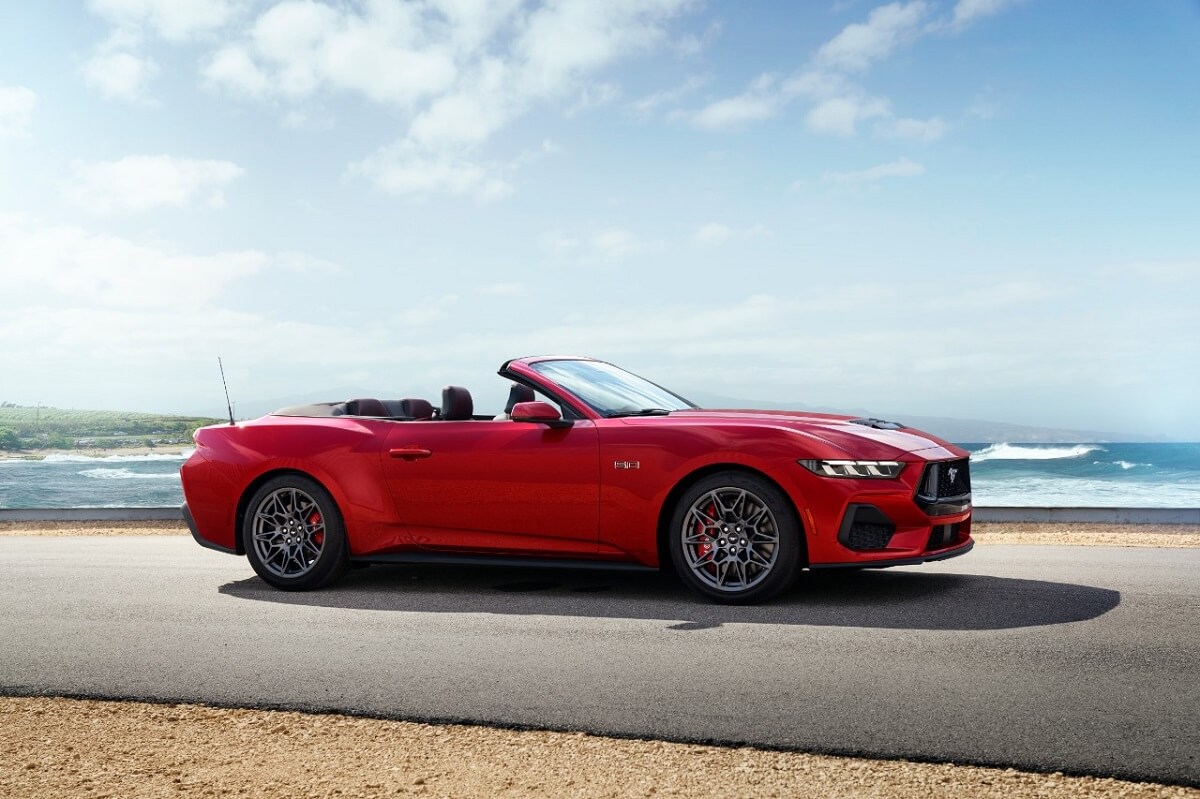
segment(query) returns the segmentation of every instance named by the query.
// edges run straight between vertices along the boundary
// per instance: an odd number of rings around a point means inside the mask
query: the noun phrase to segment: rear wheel
[[[701,479],[683,494],[672,516],[669,541],[672,560],[679,575],[691,588],[708,597],[724,603],[743,604],[763,601],[789,587],[803,562],[803,542],[801,529],[790,503],[778,488],[761,478],[741,472],[722,472]]]
[[[267,583],[284,590],[311,590],[327,584],[342,576],[348,567],[348,556],[344,525],[335,503],[327,491],[311,478],[292,474],[273,478],[260,487],[251,498],[242,528],[243,544],[249,560],[256,573]]]

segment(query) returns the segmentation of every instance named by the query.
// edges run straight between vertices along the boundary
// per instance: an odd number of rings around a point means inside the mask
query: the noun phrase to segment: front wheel
[[[276,588],[299,591],[318,588],[335,580],[344,574],[349,565],[344,525],[333,499],[320,484],[308,477],[291,474],[273,478],[260,487],[251,498],[242,527],[243,544],[251,565],[262,579]]]
[[[703,478],[688,489],[679,500],[672,517],[669,533],[670,552],[676,570],[689,587],[708,597],[724,603],[743,604],[764,601],[790,586],[802,564],[804,543],[801,529],[789,500],[779,489],[760,477],[740,472],[722,472]]]

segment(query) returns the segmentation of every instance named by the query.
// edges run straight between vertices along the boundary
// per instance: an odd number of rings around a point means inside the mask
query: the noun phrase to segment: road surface
[[[764,607],[733,608],[706,604],[669,578],[651,574],[438,567],[377,567],[353,572],[333,589],[303,594],[276,592],[254,576],[245,560],[202,549],[186,537],[0,538],[0,693],[123,698],[346,712],[419,721],[457,721],[705,742],[741,743],[818,752],[983,764],[1200,785],[1200,549],[993,546],[947,562],[885,571],[808,575],[795,591]]]

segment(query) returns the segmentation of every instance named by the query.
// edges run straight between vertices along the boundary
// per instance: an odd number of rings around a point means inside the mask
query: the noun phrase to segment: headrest
[[[510,415],[516,403],[536,401],[534,390],[522,384],[514,383],[511,387],[506,404],[503,412]]]
[[[379,417],[389,417],[390,413],[380,400],[371,398],[361,398],[346,401],[346,413],[350,415]]]
[[[406,417],[410,417],[414,419],[428,419],[432,418],[434,410],[432,404],[426,400],[418,398],[407,398],[400,400],[400,414]]]
[[[442,399],[441,418],[445,420],[462,420],[471,418],[473,411],[473,401],[468,390],[459,386],[446,386],[442,392]]]

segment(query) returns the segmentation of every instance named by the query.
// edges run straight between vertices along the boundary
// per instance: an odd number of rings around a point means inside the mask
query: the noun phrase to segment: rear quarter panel
[[[239,550],[238,504],[260,481],[278,472],[297,472],[315,479],[330,493],[344,518],[351,554],[391,541],[400,544],[408,539],[395,519],[394,507],[383,478],[380,452],[390,421],[369,419],[318,419],[269,416],[252,422],[203,428],[196,435],[197,451],[180,469],[185,497],[201,536],[219,546]]]

